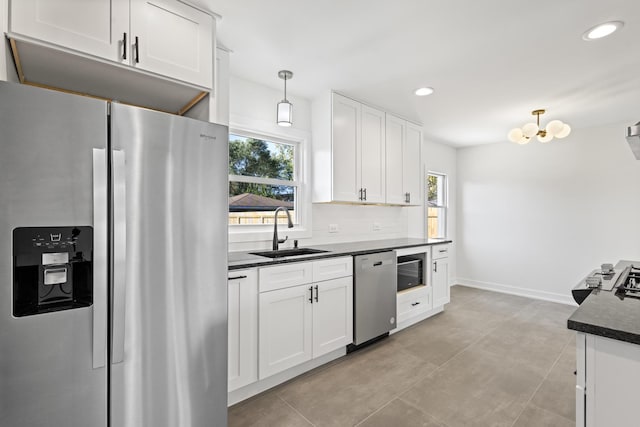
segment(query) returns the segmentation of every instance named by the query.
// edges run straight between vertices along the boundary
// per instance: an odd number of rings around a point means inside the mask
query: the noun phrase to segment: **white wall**
[[[457,270],[456,257],[457,238],[456,229],[457,175],[457,149],[435,142],[423,139],[422,148],[423,168],[425,179],[428,171],[442,173],[447,176],[448,184],[447,238],[453,240],[449,264],[450,278],[455,279]],[[414,207],[410,208],[406,208],[408,216],[408,228],[407,235],[410,237],[423,238],[426,236],[426,213],[424,207]]]
[[[458,283],[467,284],[571,303],[570,290],[588,273],[604,262],[616,262],[621,259],[640,260],[640,161],[635,160],[624,138],[625,123],[601,128],[576,130],[565,140],[555,140],[547,144],[533,142],[524,146],[507,143],[501,143],[458,150],[458,194],[457,237]]]

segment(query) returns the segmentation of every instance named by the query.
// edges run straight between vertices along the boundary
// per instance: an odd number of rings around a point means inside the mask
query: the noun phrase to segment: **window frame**
[[[427,238],[438,239],[446,239],[448,235],[448,189],[449,181],[446,173],[428,170],[426,174],[425,209],[426,216],[425,227],[425,234]],[[440,177],[442,180],[442,204],[431,205],[429,201],[429,177],[432,176]],[[429,208],[439,209],[442,214],[438,216],[438,220],[442,219],[442,225],[438,224],[438,228],[442,233],[435,237],[429,237]]]
[[[310,193],[308,189],[308,161],[307,138],[301,135],[285,135],[264,131],[249,129],[245,127],[230,125],[228,134],[263,140],[276,143],[294,145],[294,163],[293,180],[283,180],[279,179],[228,174],[227,189],[231,182],[247,182],[270,185],[280,185],[291,186],[295,187],[294,206],[296,213],[294,227],[290,229],[285,226],[279,226],[280,237],[289,236],[289,240],[301,238],[311,237],[310,226]],[[273,224],[229,224],[227,216],[229,243],[260,241],[271,240],[273,235]],[[230,142],[229,137],[226,144]]]

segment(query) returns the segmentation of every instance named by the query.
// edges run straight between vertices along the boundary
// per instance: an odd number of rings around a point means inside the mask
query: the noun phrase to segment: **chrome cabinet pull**
[[[367,190],[368,189],[364,188],[364,201],[368,200],[367,199]]]
[[[309,289],[310,293],[309,302],[311,302],[313,305],[313,286],[310,286]]]
[[[432,271],[437,272],[437,261],[434,261],[434,270]]]
[[[316,302],[319,302],[319,294],[318,285],[315,285],[314,287],[316,292],[315,299]]]
[[[415,306],[416,306],[420,304],[420,302],[415,302],[410,305]]]

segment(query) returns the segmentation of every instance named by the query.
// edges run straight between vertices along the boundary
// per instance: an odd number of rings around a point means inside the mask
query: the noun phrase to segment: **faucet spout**
[[[284,243],[288,238],[282,239],[278,239],[278,230],[277,228],[278,224],[277,219],[279,211],[283,211],[286,213],[288,222],[287,227],[289,228],[293,228],[293,223],[291,219],[290,213],[286,207],[280,206],[274,212],[274,226],[273,239],[272,250],[277,251],[280,243]]]

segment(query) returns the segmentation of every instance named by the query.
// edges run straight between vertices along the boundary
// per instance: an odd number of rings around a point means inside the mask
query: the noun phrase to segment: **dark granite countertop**
[[[406,238],[402,239],[392,239],[341,243],[309,246],[310,248],[328,251],[322,253],[278,258],[274,259],[250,254],[250,252],[258,252],[261,250],[242,252],[230,252],[228,255],[228,270],[233,270],[302,261],[312,260],[342,256],[348,256],[359,255],[395,249],[451,243],[453,241],[446,239],[427,239]]]
[[[615,295],[615,288],[613,292],[605,291],[593,291],[576,310],[568,320],[568,328],[574,330],[640,345],[640,299],[627,297],[622,300]],[[631,264],[640,265],[640,262],[620,261],[615,268],[622,269]]]

